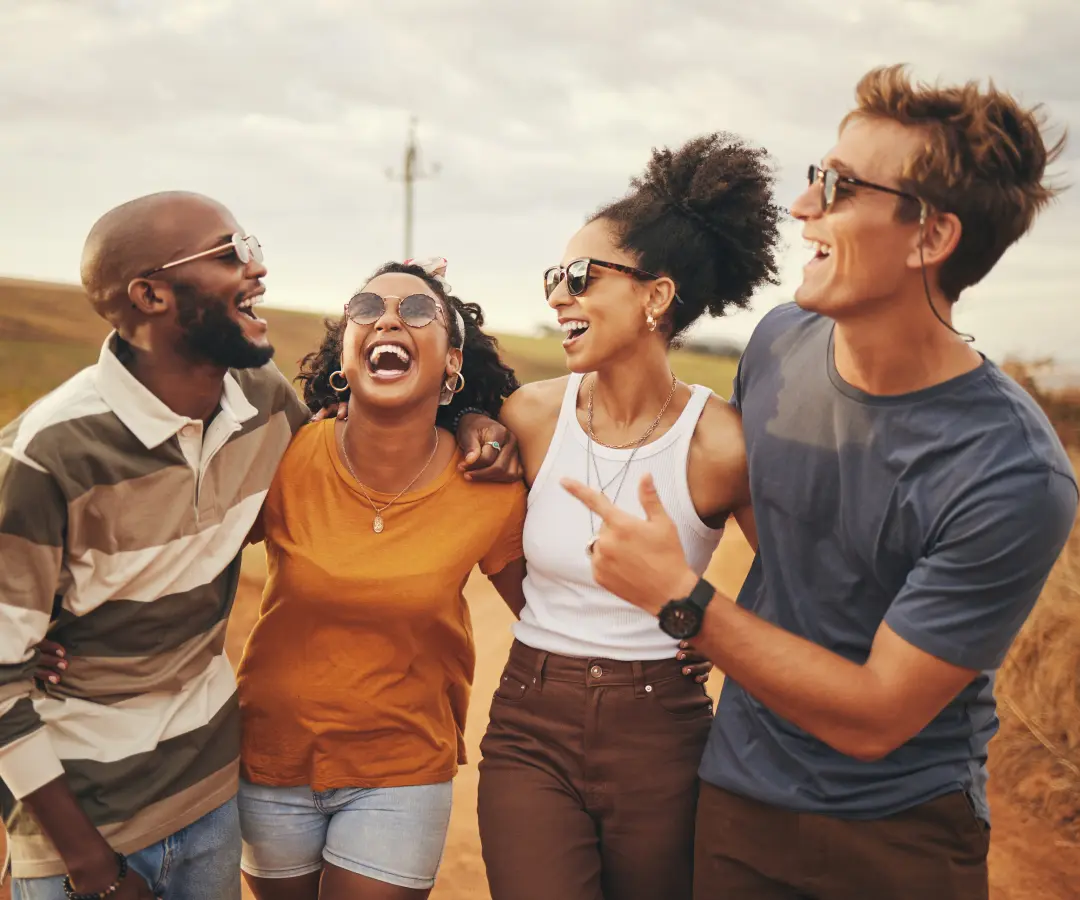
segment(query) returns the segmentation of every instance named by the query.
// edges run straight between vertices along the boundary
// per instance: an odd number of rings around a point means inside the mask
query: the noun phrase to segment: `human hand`
[[[38,655],[35,676],[38,680],[52,684],[60,684],[63,672],[69,667],[65,649],[58,643],[44,638],[37,646]]]
[[[348,411],[348,402],[341,402],[325,406],[319,410],[311,417],[310,422],[314,423],[332,417],[342,420],[346,420]]]
[[[675,658],[684,663],[682,673],[685,677],[692,678],[699,683],[703,684],[707,682],[714,667],[712,663],[686,641],[682,641],[679,645],[680,649]]]
[[[160,896],[154,893],[144,878],[130,868],[128,863],[124,876],[120,878],[120,871],[115,853],[109,849],[101,858],[92,860],[84,867],[69,876],[73,889],[80,894],[92,894],[105,891],[116,884],[116,890],[108,896],[114,900],[161,900]]]
[[[458,429],[458,443],[465,455],[458,469],[465,472],[465,480],[508,483],[522,480],[523,471],[517,448],[517,439],[507,428],[494,419],[474,413],[464,415]]]
[[[598,585],[654,615],[670,600],[687,596],[699,580],[687,562],[675,524],[667,514],[657,493],[651,475],[645,475],[640,483],[639,496],[646,518],[641,519],[615,506],[603,493],[571,479],[561,479],[562,486],[598,516],[603,524],[591,547],[590,556],[594,578]]]

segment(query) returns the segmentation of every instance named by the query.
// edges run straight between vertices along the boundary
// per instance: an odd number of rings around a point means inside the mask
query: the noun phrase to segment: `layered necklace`
[[[439,444],[439,437],[437,425],[434,429],[435,439],[433,450],[424,465],[408,484],[389,502],[381,507],[377,506],[371,498],[366,487],[355,474],[345,443],[345,435],[348,425],[346,424],[342,429],[342,433],[340,441],[342,456],[351,475],[358,485],[375,513],[372,527],[375,534],[383,533],[385,525],[382,513],[397,501],[421,476],[426,470],[437,452]]]
[[[599,490],[606,496],[608,488],[618,479],[618,484],[614,496],[610,498],[613,505],[617,504],[617,500],[627,476],[631,464],[637,452],[659,425],[675,393],[678,384],[677,377],[672,373],[671,389],[656,418],[639,438],[623,444],[609,444],[599,440],[593,430],[593,420],[596,377],[591,381],[587,409],[587,432],[589,439],[587,447],[587,469],[586,476],[587,486],[591,487],[591,475],[595,471]],[[608,482],[604,485],[593,451],[594,442],[610,449],[620,450],[633,448],[631,453],[620,468]],[[592,536],[586,547],[586,554],[590,553],[597,536],[596,518],[593,512],[589,510],[591,532]]]

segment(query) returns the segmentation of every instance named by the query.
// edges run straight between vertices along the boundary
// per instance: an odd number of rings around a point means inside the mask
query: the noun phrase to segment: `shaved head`
[[[135,313],[128,296],[129,285],[135,279],[183,254],[192,252],[191,248],[206,232],[229,233],[237,229],[234,217],[223,205],[207,197],[189,192],[161,192],[138,198],[112,209],[94,224],[85,242],[81,263],[81,280],[95,311],[122,332],[130,324]]]

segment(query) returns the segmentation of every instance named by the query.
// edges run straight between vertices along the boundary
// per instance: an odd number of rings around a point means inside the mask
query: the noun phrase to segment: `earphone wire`
[[[920,217],[919,248],[921,273],[928,305],[935,316],[941,324],[968,343],[972,343],[976,340],[974,336],[957,330],[945,320],[938,311],[932,299],[924,258],[924,230],[927,211],[926,203],[922,203]]]

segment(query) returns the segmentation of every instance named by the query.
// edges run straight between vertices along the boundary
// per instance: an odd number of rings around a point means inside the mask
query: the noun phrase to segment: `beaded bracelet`
[[[473,407],[467,407],[457,413],[452,422],[452,431],[456,434],[457,431],[464,416],[468,414],[476,414],[487,417],[489,414],[485,410]]]
[[[65,876],[63,883],[63,889],[68,900],[105,900],[117,892],[126,876],[128,871],[127,858],[121,853],[114,851],[118,862],[119,872],[116,880],[111,886],[104,890],[96,892],[80,893],[75,892],[69,876]]]

